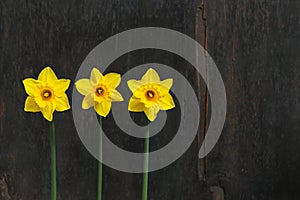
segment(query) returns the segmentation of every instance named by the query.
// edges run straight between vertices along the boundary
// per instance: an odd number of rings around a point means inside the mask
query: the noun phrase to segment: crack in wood
[[[201,43],[204,47],[205,52],[201,55],[199,55],[199,52],[196,52],[197,58],[197,63],[198,61],[199,56],[202,56],[203,60],[201,64],[205,65],[206,73],[205,81],[206,85],[202,87],[204,92],[204,108],[203,121],[200,120],[202,127],[200,125],[200,130],[197,134],[197,139],[199,147],[203,145],[205,151],[205,145],[204,138],[205,138],[209,123],[209,98],[208,83],[209,85],[208,78],[208,64],[206,61],[208,54],[208,28],[207,23],[206,4],[205,0],[202,0],[200,6],[198,6],[196,14],[196,40]],[[218,186],[218,175],[214,175],[208,178],[207,172],[208,166],[208,161],[207,157],[204,158],[198,160],[198,176],[200,181],[204,183],[205,186],[209,188],[212,195],[212,200],[224,200],[224,192],[222,188]],[[199,100],[201,100],[201,85],[201,76],[197,72],[197,82],[199,90],[198,95]],[[200,143],[203,142],[203,144]]]
[[[208,42],[207,35],[208,37],[207,30],[207,25],[206,18],[207,20],[205,9],[205,1],[203,0],[200,5],[197,9],[196,16],[196,40],[202,44],[203,44],[205,51],[204,55],[199,55],[199,52],[195,52],[197,53],[197,62],[199,61],[198,57],[201,56],[203,57],[203,63],[207,69],[206,57],[204,57],[208,56],[207,51]],[[204,114],[203,127],[199,129],[203,131],[198,131],[197,137],[198,141],[198,145],[201,146],[201,143],[202,142],[204,141],[205,135],[208,125],[207,120],[208,122],[208,90],[206,86],[204,89],[204,103],[205,107],[204,110]],[[198,174],[200,181],[202,181],[206,182],[207,163],[207,159],[203,158],[202,160],[199,160],[198,165]],[[199,90],[198,93],[198,97],[200,101],[201,99],[201,86],[200,82],[201,78],[198,72],[197,74],[197,82]],[[205,143],[202,144],[203,145],[205,150]],[[206,71],[206,77],[207,75],[207,70]]]

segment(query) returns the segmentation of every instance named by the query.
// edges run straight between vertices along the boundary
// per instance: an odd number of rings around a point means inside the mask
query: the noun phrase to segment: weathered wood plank
[[[218,175],[219,179],[218,183],[225,189],[225,199],[299,199],[299,172],[300,162],[299,155],[294,153],[299,151],[300,132],[299,121],[300,117],[299,94],[298,86],[300,82],[299,73],[299,1],[217,1],[206,1],[208,30],[208,51],[219,67],[225,83],[228,100],[228,113],[224,131],[218,144],[208,158],[208,176]]]
[[[102,41],[112,35],[131,28],[146,26],[159,26],[174,29],[194,37],[196,3],[192,1],[143,1],[130,0],[126,1],[66,1],[62,2],[58,1],[1,1],[1,32],[0,36],[1,60],[0,70],[1,74],[1,132],[0,171],[7,173],[10,192],[13,199],[48,199],[50,195],[50,161],[48,125],[39,114],[31,114],[23,112],[23,104],[26,96],[21,81],[26,77],[36,77],[40,70],[47,64],[52,65],[58,76],[74,79],[81,63],[90,50]],[[96,195],[97,167],[97,162],[85,149],[78,137],[72,119],[72,112],[68,111],[60,114],[55,114],[57,137],[57,149],[58,199],[95,199]],[[189,198],[194,199],[200,194],[197,173],[197,153],[198,148],[196,140],[187,153],[179,160],[167,168],[150,174],[149,199],[182,199]],[[135,174],[128,174],[104,167],[104,199],[140,199],[142,176]],[[146,62],[160,62],[173,66],[182,73],[193,79],[193,71],[184,60],[166,52],[142,51],[127,54],[112,64],[109,70],[114,70],[123,73],[130,68]],[[112,133],[111,139],[117,143],[135,151],[142,149],[143,141],[124,136],[108,118],[105,123]],[[172,128],[170,123],[166,128],[168,133],[152,140],[152,148],[158,148],[170,141],[176,131],[176,127]],[[71,96],[71,89],[67,94]]]

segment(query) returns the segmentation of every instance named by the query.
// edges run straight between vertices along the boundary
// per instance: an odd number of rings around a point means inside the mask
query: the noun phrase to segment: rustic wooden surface
[[[208,172],[210,176],[218,174],[219,184],[224,187],[226,199],[299,199],[300,178],[300,157],[299,153],[300,131],[300,92],[298,87],[300,82],[299,59],[299,1],[222,1],[213,0],[207,1],[208,51],[218,65],[226,85],[226,90],[228,98],[228,111],[226,124],[220,141],[212,153],[208,157]]]
[[[152,26],[164,27],[176,30],[196,39],[204,46],[215,61],[222,75],[225,84],[228,101],[228,113],[224,129],[220,139],[211,153],[204,160],[198,160],[197,155],[209,115],[209,99],[202,79],[194,74],[193,68],[181,58],[163,51],[146,50],[129,53],[121,57],[111,64],[109,70],[122,73],[134,66],[149,62],[159,62],[174,67],[189,79],[200,99],[202,112],[198,136],[185,154],[171,165],[161,170],[150,173],[149,188],[149,199],[185,199],[190,200],[211,199],[210,186],[217,186],[223,189],[226,200],[299,199],[300,195],[300,135],[300,123],[299,23],[299,2],[295,0],[243,0],[208,1],[194,0],[142,0],[62,1],[31,1],[1,0],[0,8],[0,175],[5,174],[9,192],[13,200],[38,200],[50,198],[50,167],[49,125],[39,114],[25,113],[22,108],[26,97],[21,81],[27,77],[36,77],[41,69],[46,65],[51,65],[59,77],[66,77],[74,80],[79,66],[90,50],[105,39],[119,32],[137,27]],[[57,148],[58,200],[77,200],[96,199],[97,161],[88,153],[77,135],[70,111],[55,115],[57,130]],[[141,193],[142,175],[120,172],[104,166],[104,199],[140,199]],[[110,115],[103,123],[111,133],[110,138],[116,143],[130,150],[139,151],[143,150],[143,141],[127,137],[116,127]],[[154,137],[151,142],[151,149],[159,149],[173,137],[177,127],[167,122],[164,133]],[[171,120],[178,120],[175,109],[171,115]],[[71,97],[71,88],[67,93]]]

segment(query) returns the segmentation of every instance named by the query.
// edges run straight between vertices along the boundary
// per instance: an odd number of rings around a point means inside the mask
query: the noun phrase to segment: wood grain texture
[[[222,75],[225,84],[228,101],[228,113],[224,130],[219,141],[206,160],[198,160],[197,155],[204,132],[204,119],[201,117],[199,134],[185,154],[170,166],[149,174],[149,199],[184,200],[212,199],[209,186],[220,186],[224,191],[225,199],[232,200],[299,199],[300,158],[298,154],[300,150],[299,123],[300,119],[299,88],[300,83],[299,64],[299,2],[290,0],[221,1],[213,0],[206,1],[186,0],[126,0],[60,1],[56,0],[42,1],[33,1],[1,0],[0,6],[0,173],[5,174],[8,184],[9,193],[13,200],[31,200],[50,199],[50,157],[49,124],[38,114],[26,113],[22,110],[26,96],[21,80],[27,77],[36,77],[44,65],[51,65],[59,77],[71,78],[72,89],[77,71],[84,58],[94,47],[107,38],[117,33],[134,28],[148,26],[164,27],[179,31],[197,40],[204,46],[215,61]],[[58,200],[83,200],[96,198],[97,162],[86,150],[76,133],[71,111],[55,114],[57,147]],[[111,64],[108,70],[123,73],[134,66],[149,62],[159,62],[173,67],[188,79],[200,99],[202,106],[206,94],[203,80],[196,76],[193,67],[182,58],[167,52],[155,50],[142,50],[125,54]],[[103,166],[103,199],[123,200],[136,200],[141,199],[142,175],[125,173]],[[103,123],[111,140],[123,148],[133,151],[140,152],[143,148],[143,141],[127,136],[118,129],[111,115]],[[178,128],[172,124],[180,121],[176,115],[180,111],[176,109],[170,112],[170,117],[162,132],[151,139],[151,150],[159,149],[171,140]],[[199,18],[204,11],[206,22]],[[71,97],[71,88],[67,93]],[[203,10],[198,9],[203,4]]]
[[[299,122],[300,117],[299,92],[298,86],[300,82],[299,65],[299,1],[219,1],[206,1],[208,36],[208,51],[218,65],[225,83],[228,100],[228,107],[227,118],[223,133],[219,142],[213,151],[208,157],[208,176],[218,175],[218,183],[225,189],[225,199],[299,199],[300,173],[299,154],[294,152],[299,152],[300,132]]]

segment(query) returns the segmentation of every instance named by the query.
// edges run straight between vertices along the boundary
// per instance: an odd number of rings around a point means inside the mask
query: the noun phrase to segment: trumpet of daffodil
[[[45,67],[40,73],[37,80],[31,78],[27,78],[23,80],[24,87],[27,94],[29,95],[26,100],[25,103],[24,111],[29,112],[42,112],[44,118],[49,121],[53,121],[53,113],[55,110],[61,112],[70,109],[69,101],[67,96],[65,92],[68,88],[70,84],[70,79],[58,79],[54,72],[50,67]]]
[[[121,78],[120,74],[114,73],[110,73],[103,75],[97,68],[93,68],[91,72],[90,79],[82,79],[78,80],[75,84],[77,89],[79,93],[85,96],[82,102],[82,109],[88,109],[93,106],[96,112],[101,116],[106,117],[110,111],[112,102],[124,101],[122,95],[115,88],[120,84]]]
[[[144,112],[147,117],[150,121],[154,121],[157,116],[158,110],[168,110],[174,108],[175,106],[173,99],[169,92],[173,82],[173,79],[169,78],[161,81],[159,76],[154,69],[151,68],[143,75],[141,80],[129,80],[127,83],[129,88],[133,94],[129,101],[128,110],[134,112]]]

